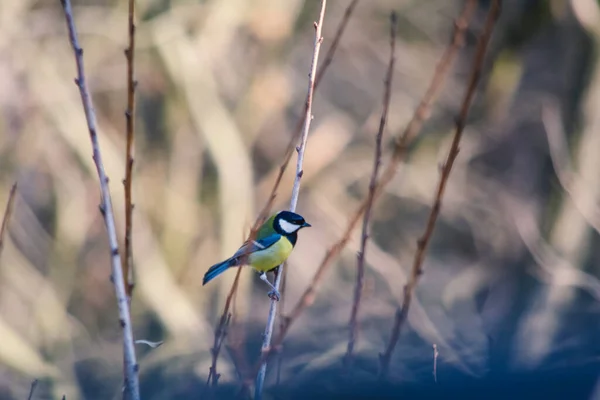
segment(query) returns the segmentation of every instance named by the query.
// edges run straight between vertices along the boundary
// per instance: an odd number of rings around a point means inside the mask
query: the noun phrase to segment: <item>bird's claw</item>
[[[272,290],[268,292],[268,297],[272,300],[279,301],[280,299],[280,294],[279,292],[275,290]]]

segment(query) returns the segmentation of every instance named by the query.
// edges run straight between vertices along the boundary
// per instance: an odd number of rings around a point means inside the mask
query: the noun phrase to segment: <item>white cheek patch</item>
[[[279,220],[279,225],[281,229],[282,230],[288,234],[290,234],[296,232],[301,227],[298,225],[296,225],[282,219]]]

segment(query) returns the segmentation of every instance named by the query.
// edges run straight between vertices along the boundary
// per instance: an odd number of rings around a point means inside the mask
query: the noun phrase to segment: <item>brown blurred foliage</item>
[[[593,0],[506,0],[450,181],[415,298],[393,360],[390,381],[432,381],[433,343],[438,347],[437,375],[481,377],[496,373],[593,364],[598,359],[598,241],[600,182],[600,69],[597,64],[600,34],[600,6]],[[302,112],[318,1],[278,0],[139,0],[136,63],[138,79],[134,176],[133,254],[137,285],[131,302],[135,338],[166,343],[157,349],[138,346],[142,398],[185,398],[202,395],[209,366],[213,332],[234,275],[233,270],[202,288],[202,276],[209,266],[236,251],[266,199],[290,137]],[[15,179],[19,186],[0,261],[0,398],[26,398],[32,379],[41,379],[35,393],[42,398],[114,398],[121,395],[122,355],[105,228],[98,209],[99,190],[75,77],[74,64],[58,0],[1,0],[0,5],[0,201],[3,208]],[[316,94],[298,211],[314,226],[303,232],[288,265],[287,306],[301,295],[328,246],[338,238],[348,218],[367,193],[388,53],[388,14],[393,9],[400,15],[396,67],[382,162],[387,160],[393,140],[410,118],[449,39],[463,1],[373,0],[359,2],[331,67]],[[477,35],[481,30],[488,2],[481,1],[462,52],[437,106],[399,174],[374,206],[356,353],[356,376],[368,381],[376,376],[377,354],[384,349],[416,246],[432,202],[440,164],[447,152]],[[127,3],[110,0],[81,0],[73,5],[100,128],[100,139],[120,234],[124,227],[123,179],[125,166]],[[356,233],[318,291],[316,303],[296,323],[285,342],[280,380],[289,389],[330,380],[345,353],[360,231]],[[243,333],[247,363],[257,360],[268,303],[265,287],[250,270],[244,271],[235,304],[235,323]],[[329,1],[324,30],[325,51],[348,1]],[[230,353],[223,350],[219,361],[220,385],[240,382]],[[286,208],[293,179],[293,167],[284,177],[274,208]]]

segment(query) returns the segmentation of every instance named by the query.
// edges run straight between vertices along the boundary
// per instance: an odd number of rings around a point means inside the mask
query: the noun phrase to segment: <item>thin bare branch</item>
[[[137,84],[134,77],[135,35],[136,30],[135,19],[135,0],[129,0],[128,26],[129,46],[125,51],[125,55],[127,60],[127,109],[125,113],[126,121],[126,164],[124,184],[125,202],[125,245],[122,269],[124,277],[127,283],[127,294],[130,300],[135,285],[134,280],[132,246],[132,219],[133,213],[132,190],[132,176],[134,160],[133,155],[135,120],[135,91]]]
[[[352,0],[345,10],[344,14],[336,30],[336,32],[331,42],[331,44],[325,55],[321,64],[316,74],[315,79],[315,89],[318,87],[325,73],[332,62],[337,49],[339,45],[341,39],[353,12],[358,3],[358,0]]]
[[[316,90],[333,60],[344,32],[353,13],[358,3],[358,0],[352,0],[345,10],[332,41],[315,76],[314,90]],[[280,170],[271,194],[271,203],[275,198],[275,194],[292,153],[295,146],[298,141],[298,137],[304,125],[307,104],[305,104],[303,116],[299,121],[291,141],[288,146],[289,156],[286,155],[286,159]],[[281,284],[280,293],[282,297],[280,305],[280,310],[284,310],[284,300],[286,289],[286,275],[287,270],[282,269]],[[276,381],[278,385],[280,380],[282,361],[282,349],[279,350],[277,362],[277,376]],[[283,314],[280,313],[279,331],[283,329],[286,320]],[[269,210],[272,205],[268,204]]]
[[[300,188],[301,179],[303,174],[303,165],[305,150],[311,123],[313,118],[312,111],[312,106],[315,83],[315,79],[320,49],[323,41],[322,33],[322,29],[326,6],[326,0],[321,0],[321,9],[318,22],[314,23],[315,29],[314,50],[311,63],[308,84],[308,89],[306,101],[306,110],[304,127],[299,145],[296,150],[298,154],[297,158],[296,173],[289,207],[290,211],[295,211],[297,206]],[[278,299],[272,299],[263,341],[262,350],[264,352],[269,350],[276,316]],[[255,400],[261,400],[266,372],[267,360],[263,360],[256,378],[255,387]],[[278,267],[278,271],[274,286],[277,292],[280,287],[284,266],[283,264]]]
[[[238,267],[233,283],[232,287],[226,299],[224,310],[214,334],[213,346],[211,349],[212,360],[207,381],[207,386],[210,382],[213,386],[217,385],[220,375],[217,371],[217,365],[219,353],[223,343],[227,334],[227,328],[230,322],[232,316],[231,309],[231,304],[238,287],[241,271],[241,267]]]
[[[232,317],[228,330],[226,349],[230,355],[238,379],[243,382],[249,368],[245,354],[245,350],[243,346],[245,337],[245,332],[242,326],[238,323],[237,318],[238,316],[235,309],[235,296],[234,299],[234,305],[231,313]]]
[[[395,52],[397,21],[396,13],[392,11],[390,19],[390,57],[384,84],[383,107],[378,130],[375,140],[374,164],[369,184],[369,191],[367,196],[362,228],[360,248],[357,261],[357,272],[353,302],[349,323],[349,337],[346,354],[344,358],[344,365],[349,366],[352,360],[354,348],[358,333],[358,328],[357,319],[362,296],[365,265],[365,257],[370,226],[371,212],[373,206],[382,154],[382,139],[386,124],[391,96],[391,91],[395,59]]]
[[[283,160],[269,196],[263,208],[259,213],[249,235],[249,240],[254,238],[258,230],[271,213],[271,209],[284,174],[295,149],[303,129],[306,115],[306,103],[305,103],[302,118],[299,120],[285,152]],[[350,18],[359,0],[353,0],[346,9],[344,15],[337,28],[331,45],[326,54],[325,61],[319,68],[315,78],[314,90],[316,90],[320,81],[324,76],[333,59],[342,36],[346,28]],[[228,298],[232,297],[237,287],[240,271],[238,271],[230,290]],[[229,313],[229,306],[226,302],[221,318],[222,321]],[[215,358],[218,358],[220,347],[213,355],[213,365],[216,371]],[[285,293],[285,273],[282,277],[282,285],[281,294]],[[215,333],[224,331],[218,327]],[[220,339],[215,338],[215,343]]]
[[[12,211],[15,196],[17,188],[17,183],[15,182],[12,186],[10,191],[9,196],[3,217],[1,226],[0,231],[0,255],[2,251],[4,246],[4,238],[5,234]]]
[[[101,203],[100,207],[106,225],[111,254],[112,272],[111,276],[115,291],[123,336],[125,392],[129,400],[139,400],[138,367],[136,359],[128,299],[123,275],[111,198],[108,186],[108,179],[104,167],[98,139],[96,118],[91,96],[86,82],[83,59],[83,49],[80,47],[73,17],[70,0],[61,0],[65,15],[71,45],[74,52],[77,71],[77,77],[75,81],[79,89],[86,118],[93,152],[93,159],[95,163],[99,180],[101,192]]]
[[[305,103],[302,117],[298,122],[291,137],[285,152],[284,158],[280,166],[279,171],[267,201],[256,220],[255,227],[260,225],[269,217],[273,203],[275,199],[284,174],[295,150],[304,126],[307,113],[307,104]],[[333,60],[344,32],[347,26],[351,16],[356,7],[358,0],[352,0],[345,10],[344,15],[337,28],[332,42],[325,56],[324,61],[318,69],[315,76],[314,88],[315,92]]]
[[[212,362],[206,384],[207,387],[209,385],[216,386],[221,375],[216,370],[218,357],[214,356],[219,352],[222,345],[226,338],[227,334],[227,329],[230,323],[231,317],[231,313],[229,313],[224,321],[220,321],[219,325],[214,337],[215,341],[211,350],[211,354],[213,355]]]
[[[28,396],[28,400],[32,400],[33,399],[33,395],[39,381],[36,379],[34,379],[31,384],[30,389],[29,395]]]
[[[285,322],[285,318],[283,314],[285,307],[285,301],[286,297],[283,294],[285,291],[287,280],[287,274],[283,273],[281,279],[281,287],[280,292],[282,296],[279,306],[280,310],[279,317],[279,330],[283,329]],[[283,363],[283,348],[281,348],[277,355],[277,359],[276,361],[277,365],[276,370],[276,386],[280,385],[281,377],[281,371]],[[276,273],[279,273],[278,269]]]
[[[491,5],[487,16],[483,33],[479,38],[465,95],[458,115],[456,119],[456,129],[447,158],[441,170],[441,176],[437,187],[433,205],[426,224],[425,232],[417,242],[417,247],[408,283],[404,288],[404,294],[402,306],[396,312],[392,332],[384,353],[380,354],[380,376],[385,376],[388,371],[391,357],[399,338],[401,328],[408,314],[413,294],[419,279],[423,272],[422,266],[428,245],[430,241],[441,207],[442,200],[451,170],[459,152],[459,146],[475,91],[479,82],[488,44],[492,34],[495,23],[500,14],[501,0],[494,0]]]
[[[407,126],[395,143],[392,159],[385,169],[375,191],[374,202],[397,172],[399,163],[405,156],[409,145],[418,134],[424,122],[429,116],[429,111],[440,91],[458,51],[463,44],[466,30],[477,4],[477,0],[468,0],[455,24],[455,28],[452,41],[443,54],[437,65],[429,86],[425,94]],[[328,249],[309,285],[285,320],[285,323],[268,350],[263,352],[259,361],[261,363],[278,351],[293,322],[300,316],[302,312],[314,302],[316,289],[328,268],[341,252],[347,244],[362,215],[366,209],[367,198],[365,199],[358,209],[351,217],[341,238]]]

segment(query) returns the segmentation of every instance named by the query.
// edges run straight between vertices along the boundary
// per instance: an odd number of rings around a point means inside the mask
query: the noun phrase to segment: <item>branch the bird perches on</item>
[[[308,91],[306,99],[304,126],[299,144],[297,148],[297,162],[295,178],[292,192],[289,210],[293,212],[297,206],[300,188],[300,184],[303,173],[303,163],[305,150],[311,123],[313,118],[312,111],[312,106],[316,74],[320,48],[323,41],[322,33],[322,29],[326,5],[326,0],[321,0],[321,9],[318,22],[314,23],[315,30],[314,49],[311,64],[308,83]],[[277,306],[278,300],[272,299],[266,326],[264,336],[261,352],[269,351],[277,310]],[[267,361],[266,358],[261,364],[255,382],[255,400],[261,400],[266,373]],[[283,273],[283,265],[281,265],[275,281],[275,291],[279,290]]]
[[[248,236],[248,240],[254,238],[259,228],[269,215],[284,174],[294,152],[303,129],[306,115],[306,103],[304,103],[304,110],[301,117],[298,122],[288,144],[272,188],[265,204],[259,214]],[[234,297],[237,290],[241,272],[241,268],[238,268],[231,287],[222,313],[214,335],[213,346],[211,350],[212,361],[207,382],[217,383],[212,375],[218,375],[217,368],[217,362],[221,347],[214,344],[222,343],[222,337],[227,331],[225,324],[234,319],[228,316],[234,314],[230,309]],[[360,0],[352,0],[346,8],[344,14],[337,27],[330,46],[325,54],[324,60],[318,69],[315,78],[313,93],[317,90],[322,79],[326,74],[333,60],[349,21],[359,1]],[[280,292],[283,296],[285,289],[285,273],[283,272]],[[282,325],[279,329],[284,329]]]

